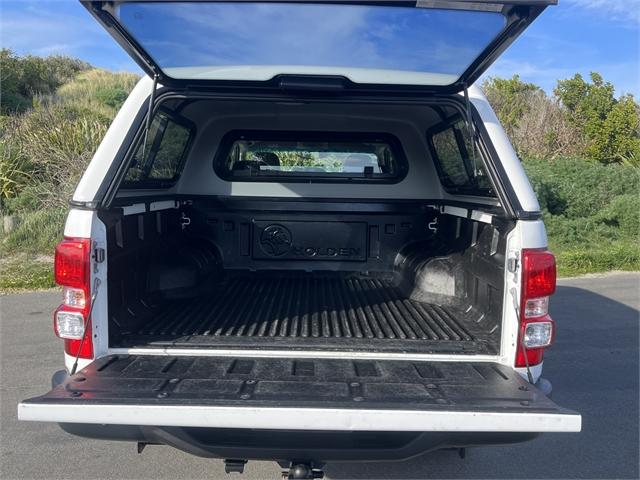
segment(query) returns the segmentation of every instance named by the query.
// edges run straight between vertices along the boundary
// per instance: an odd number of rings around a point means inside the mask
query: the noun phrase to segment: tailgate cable
[[[524,353],[524,357],[527,375],[529,383],[533,384],[535,383],[531,372],[529,363],[528,358],[526,354],[527,349],[524,342],[524,336],[518,340],[520,341],[520,345]],[[517,298],[516,290],[513,286],[510,291],[513,301],[514,308],[517,314],[518,319],[522,318],[520,317],[520,310]],[[520,332],[518,332],[518,337],[520,337]]]
[[[93,293],[90,302],[90,309],[86,319],[84,321],[84,333],[81,339],[75,359],[74,363],[70,372],[70,375],[74,375],[77,369],[79,358],[86,335],[86,329],[93,310],[99,287],[101,283],[99,278],[94,278]]]

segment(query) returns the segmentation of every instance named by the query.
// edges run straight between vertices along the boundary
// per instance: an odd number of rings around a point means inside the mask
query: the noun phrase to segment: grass
[[[18,217],[17,227],[9,234],[0,236],[0,293],[13,292],[23,290],[37,290],[51,288],[55,286],[53,278],[53,254],[55,246],[62,237],[64,222],[66,211],[61,209],[31,212]]]
[[[26,213],[17,217],[18,221],[17,227],[9,234],[2,237],[2,241],[0,245],[0,254],[10,256],[21,253],[35,255],[42,254],[51,255],[56,245],[62,238],[64,223],[67,214],[66,209],[53,209]]]
[[[620,241],[603,247],[596,245],[589,249],[583,246],[554,248],[552,242],[550,248],[555,253],[558,267],[558,276],[563,277],[570,277],[593,273],[600,273],[619,270],[626,271],[640,271],[640,244],[632,242]]]
[[[81,73],[72,81],[64,85],[57,90],[55,97],[55,103],[73,106],[78,109],[98,113],[109,119],[113,117],[137,82],[140,77],[136,74],[120,72],[116,73],[100,69],[93,69]]]
[[[49,289],[56,286],[54,281],[53,272],[53,257],[48,257],[40,255],[17,254],[0,260],[0,293],[10,293],[23,291]]]

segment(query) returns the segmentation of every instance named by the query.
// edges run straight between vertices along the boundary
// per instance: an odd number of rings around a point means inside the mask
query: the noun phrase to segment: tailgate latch
[[[93,254],[93,258],[96,263],[100,263],[104,262],[105,258],[105,250],[104,248],[96,247],[94,250]]]

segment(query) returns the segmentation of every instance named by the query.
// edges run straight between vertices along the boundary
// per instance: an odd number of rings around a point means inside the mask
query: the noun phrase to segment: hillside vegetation
[[[640,140],[638,106],[630,95],[615,99],[612,86],[595,73],[588,82],[579,76],[559,82],[554,96],[550,97],[535,85],[524,83],[517,77],[510,79],[489,79],[483,87],[521,157],[539,197],[545,216],[551,247],[558,256],[560,273],[565,275],[619,269],[640,269],[640,167]],[[1,50],[0,58],[0,211],[16,218],[16,228],[0,235],[0,290],[52,287],[51,255],[61,236],[68,202],[77,183],[115,114],[139,78],[131,73],[115,73],[93,68],[87,63],[68,57],[20,57],[7,50]]]
[[[558,82],[553,96],[549,96],[536,85],[523,82],[517,75],[509,79],[491,78],[483,84],[484,91],[500,119],[523,163],[540,201],[551,248],[557,256],[560,274],[569,275],[618,269],[640,270],[640,109],[631,94],[615,98],[613,85],[596,73],[591,73],[589,81],[578,75]]]
[[[3,215],[13,215],[17,220],[17,225],[13,231],[0,237],[0,289],[36,288],[53,286],[51,255],[56,244],[61,239],[68,202],[80,177],[98,146],[114,116],[139,78],[136,74],[111,72],[93,68],[87,63],[69,57],[18,57],[6,49],[0,52],[0,209]]]

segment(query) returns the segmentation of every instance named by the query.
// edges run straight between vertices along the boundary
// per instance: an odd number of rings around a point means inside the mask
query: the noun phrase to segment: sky
[[[516,73],[524,80],[539,85],[548,92],[552,91],[558,79],[570,78],[577,72],[587,77],[590,71],[596,71],[615,85],[617,94],[631,93],[640,99],[640,0],[559,0],[558,6],[548,8],[502,56],[487,72],[486,76],[510,77]],[[139,68],[76,0],[1,0],[0,5],[0,43],[3,48],[9,48],[22,55],[27,54],[41,55],[60,54],[75,56],[96,66],[112,70],[142,72]],[[266,35],[256,36],[267,49]],[[384,49],[386,54],[400,49]],[[266,33],[281,31],[276,28]]]

